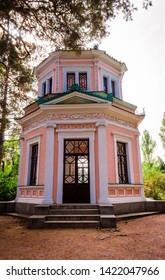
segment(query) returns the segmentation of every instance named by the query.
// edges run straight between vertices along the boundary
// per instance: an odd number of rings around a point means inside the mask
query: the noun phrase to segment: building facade
[[[78,52],[64,50],[53,52],[34,70],[38,81],[38,100],[29,106],[25,108],[25,115],[16,121],[22,126],[19,174],[16,202],[43,204],[81,203],[100,204],[111,204],[121,202],[145,201],[141,166],[138,127],[144,116],[136,114],[136,106],[124,101],[122,93],[122,80],[124,73],[127,69],[125,64],[118,61],[108,55],[104,51],[92,49]]]

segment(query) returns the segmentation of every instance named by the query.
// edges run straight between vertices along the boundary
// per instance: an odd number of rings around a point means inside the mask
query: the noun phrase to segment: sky
[[[123,78],[123,99],[128,102],[138,106],[138,111],[142,113],[143,107],[145,110],[145,118],[139,127],[139,129],[142,136],[144,129],[148,130],[153,140],[155,140],[157,145],[154,154],[155,157],[159,156],[165,161],[165,155],[159,135],[161,124],[162,126],[163,113],[165,110],[165,19],[164,15],[165,11],[165,1],[161,0],[153,0],[153,6],[146,10],[141,8],[136,12],[134,12],[133,19],[132,21],[125,21],[120,14],[117,18],[110,23],[110,35],[99,44],[99,49],[104,50],[110,55],[121,62],[125,62],[128,69]],[[142,0],[136,0],[137,3],[140,3],[140,7],[142,7]]]

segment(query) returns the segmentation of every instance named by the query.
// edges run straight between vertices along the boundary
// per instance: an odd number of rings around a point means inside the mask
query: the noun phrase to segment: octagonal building
[[[38,82],[38,99],[32,104],[25,108],[25,115],[17,121],[22,127],[19,175],[16,202],[42,204],[58,204],[73,203],[96,204],[107,204],[145,201],[141,166],[138,127],[144,116],[136,114],[136,106],[123,100],[122,87],[122,79],[127,68],[125,64],[120,62],[108,55],[103,50],[90,49],[79,52],[63,50],[53,52],[41,63],[34,69]]]

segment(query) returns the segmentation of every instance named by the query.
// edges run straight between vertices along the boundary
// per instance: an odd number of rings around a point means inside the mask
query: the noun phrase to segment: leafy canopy
[[[89,41],[95,39],[100,40],[108,34],[107,22],[116,16],[117,13],[122,12],[125,19],[131,19],[136,7],[133,0],[52,0],[4,0],[0,0],[0,16],[1,18],[0,29],[3,35],[10,34],[10,36],[19,50],[20,51],[25,50],[27,56],[29,55],[37,41],[37,37],[40,40],[48,40],[53,41],[56,48],[66,47],[70,49],[79,48]],[[141,0],[145,9],[150,5],[152,5],[152,1],[148,0]],[[10,21],[10,27],[8,30],[7,25]],[[30,42],[29,38],[36,38],[34,39]]]

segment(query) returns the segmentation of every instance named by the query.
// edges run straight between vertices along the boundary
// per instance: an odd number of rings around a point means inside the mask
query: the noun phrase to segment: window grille
[[[119,184],[127,184],[128,182],[128,174],[127,161],[126,144],[127,143],[117,142],[117,154],[118,168]]]
[[[38,154],[38,143],[33,145],[32,144],[31,151],[31,163],[30,178],[30,185],[34,185],[32,186],[36,185],[37,174],[37,170]]]

